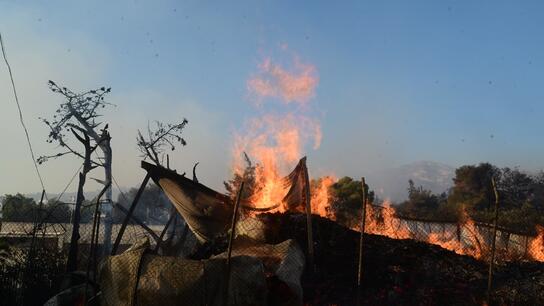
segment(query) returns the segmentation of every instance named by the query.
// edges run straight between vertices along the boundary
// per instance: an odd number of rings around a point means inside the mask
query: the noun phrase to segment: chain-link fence
[[[110,256],[104,245],[105,238],[104,216],[100,217],[98,229],[93,232],[93,217],[83,217],[79,229],[77,271],[70,280],[66,278],[66,263],[73,225],[71,223],[73,204],[55,203],[56,213],[36,206],[36,211],[25,212],[36,221],[11,217],[2,219],[0,230],[0,292],[2,305],[41,305],[53,295],[75,285],[77,289],[59,295],[57,299],[83,298],[88,304],[113,305],[122,304],[145,305],[170,304],[203,305],[300,305],[311,296],[325,292],[324,288],[311,285],[331,279],[353,284],[357,273],[356,264],[357,252],[351,251],[353,246],[337,246],[338,250],[326,249],[335,239],[342,240],[344,236],[334,237],[339,230],[328,223],[309,226],[306,213],[262,213],[242,206],[232,234],[230,221],[225,227],[222,234],[210,241],[199,241],[175,210],[168,211],[173,217],[162,223],[148,224],[141,220],[128,222],[115,256]],[[467,217],[457,222],[412,219],[399,216],[392,207],[367,205],[365,232],[397,239],[414,239],[487,261],[492,241],[493,229],[492,225],[475,222]],[[542,238],[518,233],[499,227],[497,231],[496,259],[500,261],[535,259],[532,246]],[[345,262],[330,262],[326,254],[347,248],[351,250],[341,255]],[[112,242],[118,235],[123,223],[117,222],[112,225]],[[348,265],[349,269],[334,269],[337,264]],[[82,208],[94,210],[94,203]]]
[[[488,260],[491,251],[494,232],[493,225],[474,221],[466,213],[458,222],[448,222],[437,220],[430,220],[410,218],[397,214],[394,208],[390,206],[367,205],[365,228],[366,233],[376,234],[398,239],[413,239],[436,245],[463,255],[468,255],[479,259]],[[538,259],[538,250],[533,247],[542,237],[536,236],[529,233],[521,233],[498,226],[497,231],[495,260],[506,261],[526,259],[531,260]]]
[[[0,305],[41,305],[51,296],[70,285],[65,279],[66,265],[73,227],[72,221],[74,204],[58,202],[50,205],[35,205],[26,210],[14,210],[0,218],[0,297]],[[94,211],[95,204],[86,204],[82,209],[82,219],[79,225],[79,233],[77,259],[77,269],[81,274],[94,273],[91,263],[97,264],[100,260],[110,254],[104,247],[106,240],[104,222],[105,215],[99,215],[102,223],[96,232],[93,243],[93,218],[89,212]],[[133,222],[127,226],[118,250],[123,251],[145,237],[151,237],[154,244],[158,236],[164,228],[164,224],[153,224],[145,225],[146,229]],[[115,239],[122,224],[114,223],[111,228],[111,236],[108,240]],[[80,274],[80,278],[86,277]],[[168,238],[170,233],[164,238]]]

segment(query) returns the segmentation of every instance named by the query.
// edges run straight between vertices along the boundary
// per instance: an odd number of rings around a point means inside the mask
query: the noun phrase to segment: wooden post
[[[363,248],[364,238],[365,226],[366,214],[367,196],[365,179],[363,176],[361,180],[362,182],[362,210],[361,215],[360,232],[359,255],[358,265],[357,286],[357,305],[360,305],[361,291],[362,287],[363,257]]]
[[[459,220],[457,220],[456,227],[456,233],[457,241],[460,242],[461,242],[461,226],[459,222],[461,221]]]
[[[495,196],[494,221],[493,227],[492,246],[489,266],[488,277],[487,299],[488,305],[490,302],[490,298],[492,286],[492,282],[494,262],[495,258],[496,240],[497,228],[498,216],[499,196],[494,178],[492,176],[491,180],[493,191]]]
[[[93,223],[91,239],[90,260],[88,261],[87,274],[87,281],[90,268],[91,261],[92,259],[92,267],[94,272],[94,276],[96,279],[96,260],[98,241],[99,237],[100,219],[100,211],[101,213],[100,204],[100,200],[106,191],[110,188],[111,182],[107,184],[99,194],[96,201]]]
[[[18,300],[22,300],[22,304],[24,304],[24,300],[27,292],[25,291],[27,290],[26,286],[29,275],[31,268],[31,264],[35,264],[34,261],[34,252],[36,248],[35,244],[36,242],[37,229],[45,220],[38,222],[43,206],[43,202],[45,194],[45,189],[43,189],[42,192],[38,208],[36,213],[34,213],[34,222],[30,247],[26,260],[25,264],[25,268],[23,276],[23,286],[22,290],[18,291],[16,298]]]
[[[110,186],[112,182],[108,182],[99,194],[97,198],[96,203],[94,214],[92,231],[91,236],[91,241],[90,245],[89,258],[87,263],[86,278],[85,282],[84,299],[84,305],[87,305],[87,290],[89,282],[89,273],[92,266],[93,272],[93,281],[96,281],[96,271],[97,273],[96,264],[96,250],[98,243],[99,230],[100,214],[100,200],[103,195]]]
[[[224,301],[224,305],[228,305],[229,289],[230,278],[231,266],[231,257],[233,244],[233,240],[235,236],[236,225],[238,217],[238,211],[243,189],[245,183],[246,182],[242,181],[239,188],[237,195],[232,218],[230,235],[229,236],[227,256],[226,265],[226,277],[225,284]]]
[[[163,238],[167,231],[172,221],[175,219],[176,215],[175,209],[173,207],[170,217],[162,230],[158,240],[157,240],[155,249],[153,250],[156,252],[158,251],[160,247],[163,240]]]
[[[111,251],[111,255],[115,255],[116,253],[127,225],[129,221],[142,194],[150,178],[150,174],[148,173],[147,173],[139,188],[139,189],[127,213],[117,236],[115,242]]]
[[[305,210],[307,218],[307,231],[308,253],[308,265],[311,272],[315,272],[314,257],[314,248],[313,235],[312,220],[311,201],[310,184],[307,166],[304,163],[305,185],[306,185],[305,192]]]
[[[73,134],[85,145],[85,151],[83,167],[82,171],[79,174],[78,188],[72,223],[72,230],[70,242],[70,246],[67,261],[67,272],[71,272],[77,270],[78,246],[78,242],[80,237],[79,230],[81,218],[81,209],[84,199],[84,188],[87,173],[92,170],[91,159],[91,155],[92,151],[90,143],[90,137],[84,132],[84,139],[78,135],[72,129]]]
[[[525,244],[524,253],[523,257],[525,258],[527,257],[528,245],[529,237],[527,234],[525,237]]]

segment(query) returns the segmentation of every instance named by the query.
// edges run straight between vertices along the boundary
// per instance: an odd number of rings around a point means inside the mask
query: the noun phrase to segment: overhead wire
[[[23,118],[23,113],[20,105],[16,88],[11,67],[7,58],[5,47],[1,32],[0,35],[0,43],[4,61],[7,67],[10,78],[15,101],[17,105],[19,116],[19,120],[24,130],[28,146],[37,176],[38,176],[42,189],[42,190],[46,190],[45,185],[37,164],[37,160],[34,153],[29,134]],[[46,200],[48,200],[46,193],[45,195]]]

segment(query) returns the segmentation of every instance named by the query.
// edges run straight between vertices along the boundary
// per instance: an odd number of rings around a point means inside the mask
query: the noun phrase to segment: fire
[[[459,237],[456,232],[451,232],[429,233],[427,241],[428,243],[437,245],[461,255],[468,255],[478,259],[483,258],[483,250],[482,246],[483,238],[475,224],[474,220],[469,217],[467,212],[463,210],[463,223],[460,224],[459,229]],[[469,243],[464,243],[465,231],[468,235]]]
[[[271,207],[280,204],[273,212],[283,212],[287,209],[282,204],[283,198],[288,191],[282,179],[285,174],[289,172],[303,154],[304,145],[313,139],[313,148],[319,147],[320,137],[320,129],[319,122],[310,118],[292,113],[282,116],[267,114],[247,122],[244,135],[236,135],[234,154],[235,158],[234,171],[240,174],[244,171],[243,151],[247,153],[256,165],[255,169],[254,192],[249,201],[259,208]]]
[[[387,200],[382,204],[382,208],[375,209],[372,205],[367,205],[366,209],[365,232],[368,233],[385,236],[396,239],[407,239],[412,238],[411,232],[406,223],[404,223],[399,219],[395,217],[395,211],[390,202]]]
[[[537,233],[537,237],[533,238],[529,245],[529,255],[534,259],[538,261],[544,261],[544,227],[542,226],[538,226],[536,227]]]
[[[269,58],[265,58],[262,63],[258,65],[258,72],[251,76],[247,82],[248,95],[254,100],[252,104],[262,111],[264,99],[279,102],[284,109],[284,113],[265,113],[247,121],[243,129],[235,134],[234,148],[233,152],[234,160],[234,172],[238,174],[245,173],[244,151],[249,156],[255,166],[253,192],[248,201],[258,208],[263,208],[279,206],[271,212],[283,212],[287,209],[282,201],[288,191],[282,179],[284,174],[289,172],[303,154],[306,146],[311,143],[314,150],[319,147],[322,135],[319,121],[308,114],[310,110],[308,105],[311,98],[315,96],[315,90],[319,80],[315,66],[302,62],[295,56],[291,67],[284,67]]]
[[[335,220],[334,215],[330,211],[329,200],[330,202],[330,193],[329,191],[331,186],[337,179],[332,176],[327,176],[320,178],[315,187],[311,191],[311,203],[312,213],[318,215],[322,217],[330,218],[331,220]]]
[[[283,180],[284,175],[290,171],[304,152],[309,143],[313,143],[313,149],[318,149],[322,136],[320,121],[309,115],[311,99],[315,96],[315,90],[319,82],[316,66],[299,61],[298,57],[294,57],[291,67],[284,67],[267,57],[257,68],[257,72],[250,77],[246,83],[249,97],[253,99],[253,105],[262,111],[264,99],[279,102],[284,111],[277,113],[263,113],[246,122],[245,127],[235,134],[233,155],[234,159],[234,173],[243,174],[245,170],[244,151],[251,158],[254,167],[253,192],[248,201],[258,208],[276,207],[269,212],[284,212],[288,209],[282,201],[288,191]],[[463,211],[464,218],[457,231],[453,230],[438,232],[428,231],[422,236],[418,229],[417,221],[404,220],[396,217],[395,210],[389,201],[385,201],[381,208],[367,204],[365,226],[365,232],[397,239],[418,239],[461,254],[472,256],[479,259],[483,257],[487,251],[483,237],[475,222]],[[310,191],[312,213],[335,221],[335,217],[330,208],[331,197],[329,190],[336,180],[332,175],[321,178],[314,183]],[[538,236],[532,239],[528,253],[534,259],[544,262],[544,227],[538,227]],[[287,51],[287,45],[281,49]],[[358,225],[353,230],[359,230]]]
[[[301,62],[296,56],[293,60],[293,69],[287,69],[278,64],[274,63],[270,58],[266,58],[258,67],[260,72],[247,81],[247,88],[250,95],[260,104],[261,100],[268,97],[280,98],[286,104],[293,103],[306,103],[314,96],[316,87],[319,81],[315,66]]]

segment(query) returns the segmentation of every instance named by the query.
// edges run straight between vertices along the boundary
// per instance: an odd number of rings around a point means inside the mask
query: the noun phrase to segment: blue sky
[[[45,132],[37,117],[51,115],[60,100],[47,90],[46,83],[49,78],[79,90],[107,85],[112,87],[111,101],[117,105],[105,118],[112,127],[116,176],[123,186],[136,185],[142,175],[134,140],[137,128],[145,128],[148,120],[172,121],[185,115],[190,121],[186,135],[189,145],[172,159],[175,166],[186,172],[196,160],[201,162],[201,179],[217,188],[228,174],[233,131],[240,128],[245,120],[260,112],[247,101],[246,82],[265,56],[288,61],[280,46],[284,43],[305,62],[315,66],[320,77],[310,112],[322,122],[323,140],[319,150],[307,149],[311,171],[316,175],[331,173],[358,177],[368,172],[421,160],[433,160],[454,166],[489,161],[501,166],[518,166],[528,170],[542,169],[544,164],[544,144],[541,133],[544,95],[541,75],[544,67],[543,6],[542,2],[460,1],[357,1],[340,3],[309,1],[251,1],[239,2],[123,1],[86,3],[77,1],[18,2],[0,1],[0,26],[15,75],[32,140],[39,154],[55,150],[45,143]],[[4,142],[12,144],[2,152],[0,164],[0,193],[27,192],[39,190],[22,136],[4,65],[0,67],[0,129],[13,129]],[[47,187],[58,193],[77,168],[78,160],[59,161],[42,166]]]

